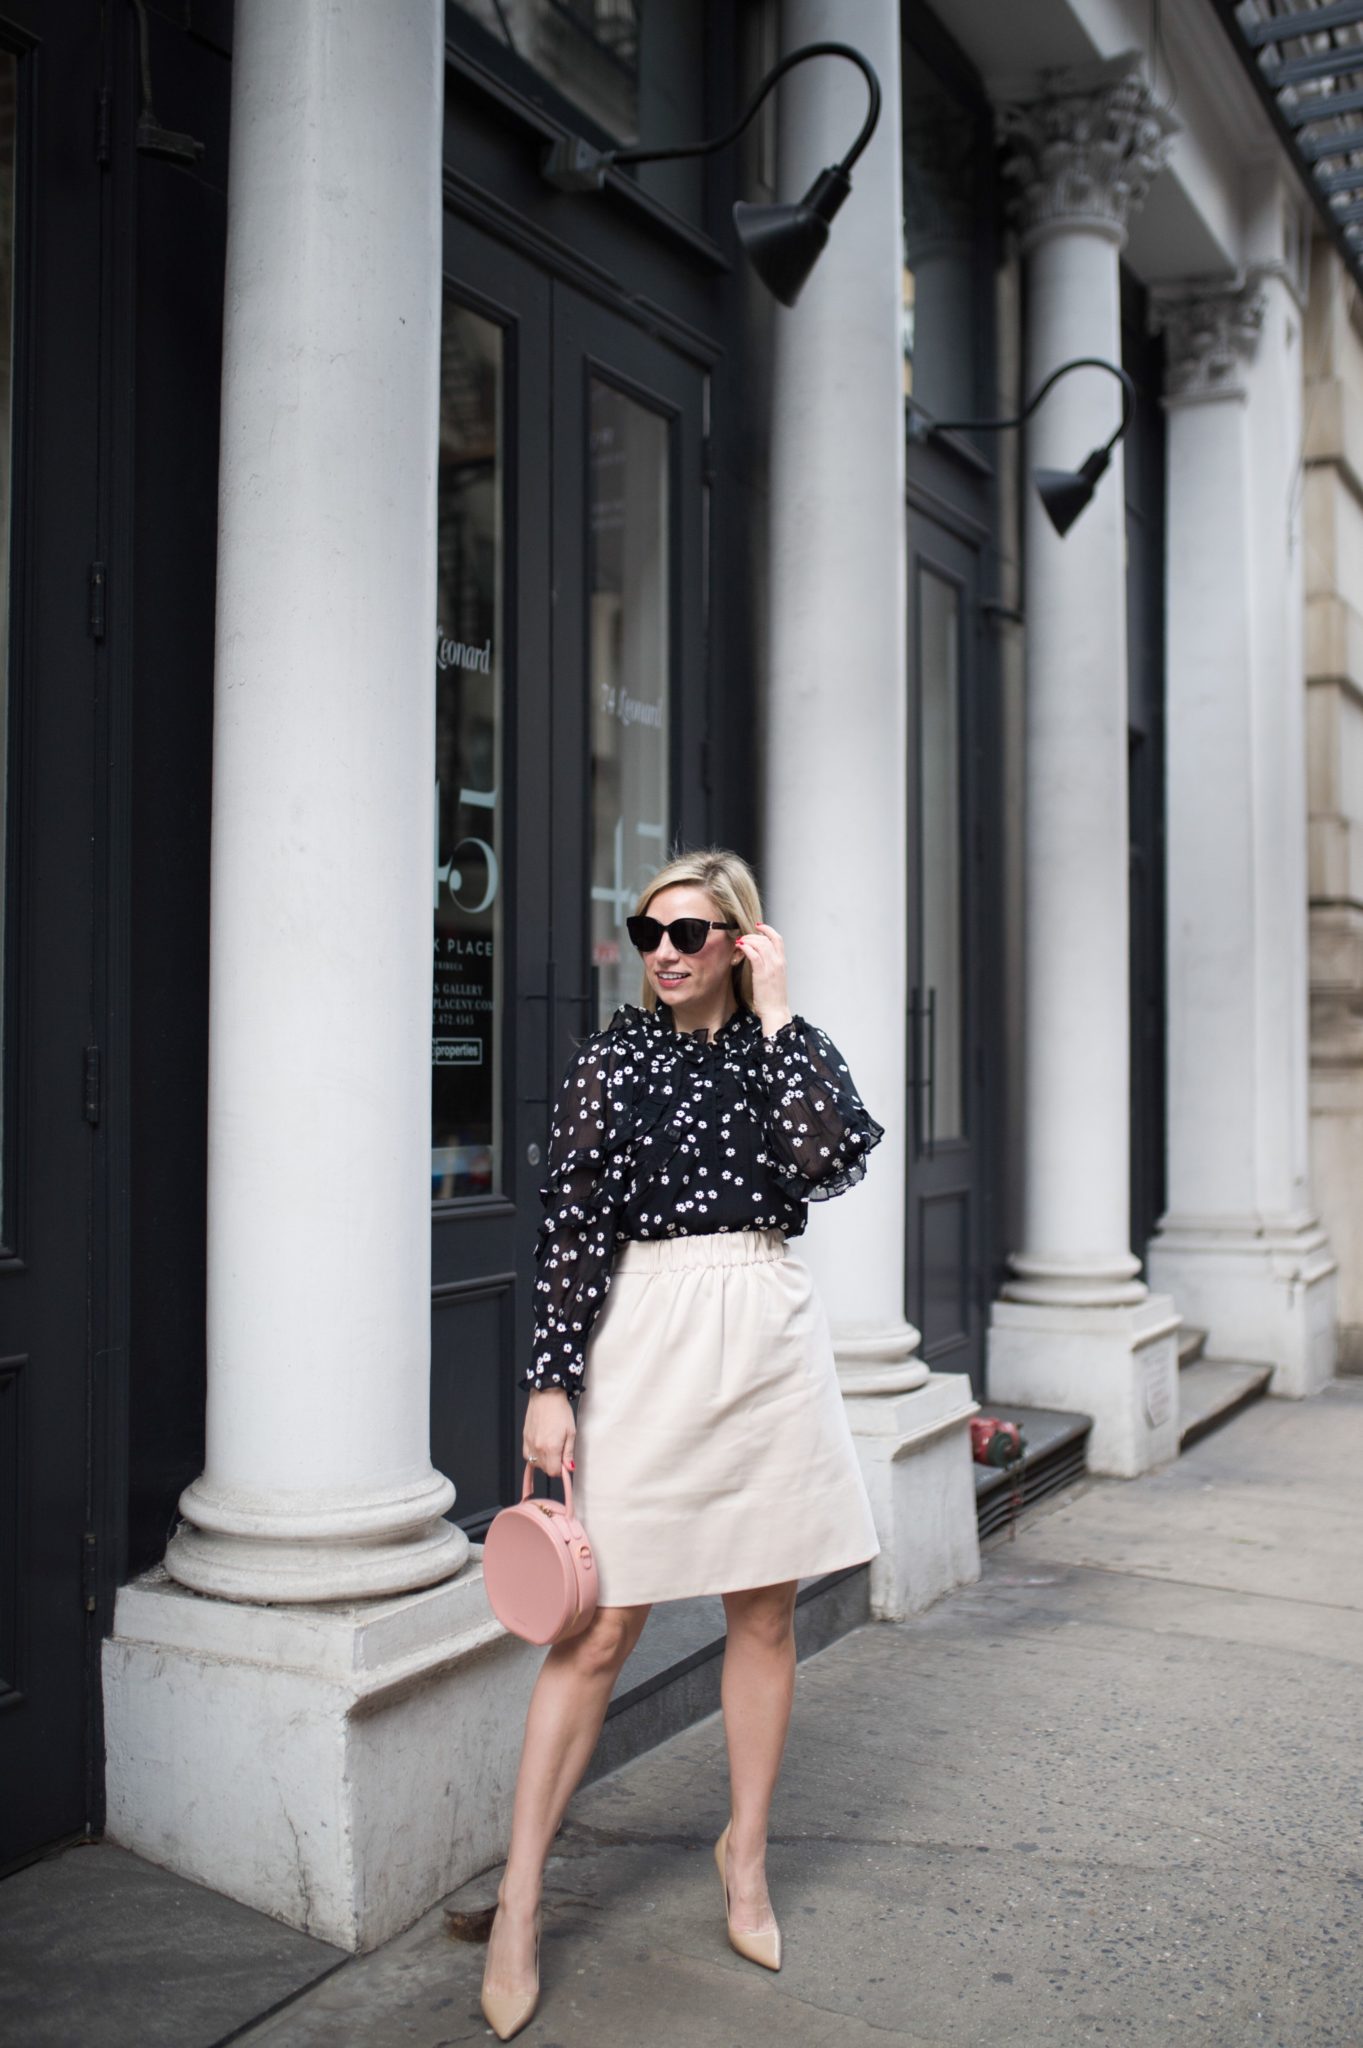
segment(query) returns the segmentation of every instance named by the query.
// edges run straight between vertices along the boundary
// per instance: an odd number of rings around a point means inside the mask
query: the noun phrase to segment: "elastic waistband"
[[[668,1270],[693,1267],[736,1266],[782,1259],[786,1253],[786,1236],[780,1229],[772,1228],[698,1234],[681,1234],[646,1240],[630,1240],[616,1247],[615,1270]]]

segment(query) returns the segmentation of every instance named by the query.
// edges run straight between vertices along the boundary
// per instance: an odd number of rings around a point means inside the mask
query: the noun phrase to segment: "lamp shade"
[[[1044,507],[1057,533],[1063,537],[1091,500],[1098,481],[1110,464],[1110,448],[1103,448],[1093,452],[1076,472],[1040,468],[1033,471],[1033,479]]]
[[[736,230],[754,270],[781,304],[793,306],[828,240],[830,222],[850,191],[850,180],[839,167],[823,170],[800,202],[773,204],[735,203],[733,214]]]
[[[785,307],[793,306],[828,239],[828,225],[801,203],[757,204],[738,202],[734,208],[735,227],[751,264],[768,289]]]

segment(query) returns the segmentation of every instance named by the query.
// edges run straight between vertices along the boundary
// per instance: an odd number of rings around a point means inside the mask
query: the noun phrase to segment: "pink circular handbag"
[[[498,1512],[487,1531],[482,1558],[487,1597],[496,1616],[508,1630],[533,1643],[545,1645],[569,1639],[587,1627],[598,1605],[597,1567],[586,1532],[574,1514],[571,1474],[563,1470],[565,1503],[532,1497],[533,1466],[525,1465],[521,1502]]]

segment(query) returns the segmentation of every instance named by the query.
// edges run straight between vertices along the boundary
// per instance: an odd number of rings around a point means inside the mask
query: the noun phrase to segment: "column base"
[[[468,1560],[468,1540],[457,1526],[442,1521],[416,1536],[377,1543],[264,1542],[223,1535],[182,1524],[168,1546],[165,1560],[170,1575],[186,1588],[210,1597],[253,1604],[309,1604],[325,1600],[350,1601],[396,1595],[454,1577]]]
[[[462,1529],[442,1518],[456,1497],[450,1480],[432,1471],[412,1485],[366,1500],[320,1498],[304,1504],[222,1490],[204,1476],[193,1483],[180,1498],[183,1521],[166,1549],[165,1568],[180,1584],[209,1597],[260,1604],[304,1604],[326,1600],[363,1600],[416,1590],[456,1575],[467,1561],[470,1546]]]
[[[848,1394],[845,1405],[867,1488],[881,1549],[869,1568],[872,1618],[896,1621],[923,1610],[948,1591],[978,1579],[981,1567],[968,1421],[979,1410],[967,1375],[934,1373],[926,1370],[921,1386],[898,1394]]]
[[[1314,1219],[1293,1220],[1277,1228],[1250,1220],[1204,1221],[1168,1218],[1149,1244],[1148,1267],[1153,1282],[1173,1296],[1185,1321],[1206,1332],[1208,1357],[1273,1364],[1269,1393],[1298,1399],[1317,1392],[1334,1374],[1336,1362],[1336,1263],[1324,1228]]]
[[[995,1301],[988,1338],[988,1398],[1003,1404],[1064,1409],[1092,1416],[1094,1424],[1087,1444],[1087,1465],[1095,1473],[1129,1478],[1174,1459],[1179,1448],[1177,1335],[1181,1321],[1171,1299],[1151,1294],[1137,1305],[1105,1308]]]
[[[360,1606],[269,1608],[204,1599],[174,1583],[161,1567],[120,1591],[103,1663],[109,1838],[150,1860],[352,1953],[376,1947],[505,1852],[526,1704],[544,1652],[508,1635],[489,1610],[478,1561],[456,1578],[430,1590]]]
[[[917,1389],[927,1382],[931,1369],[917,1353],[920,1340],[918,1329],[904,1321],[873,1330],[838,1330],[832,1334],[839,1382],[843,1395],[888,1395]]]

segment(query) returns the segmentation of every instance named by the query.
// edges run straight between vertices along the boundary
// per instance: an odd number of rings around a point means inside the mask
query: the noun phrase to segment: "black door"
[[[93,1135],[87,1116],[87,1047],[93,1044],[95,737],[99,643],[92,630],[92,564],[99,559],[100,172],[95,157],[95,114],[102,71],[100,8],[6,7],[0,22],[0,570],[3,849],[2,1174],[0,1181],[0,1784],[0,1866],[83,1828],[86,1818],[86,1696],[94,1632],[81,1589],[87,1507],[88,1268]]]
[[[1164,581],[1164,415],[1161,403],[1163,342],[1148,333],[1147,292],[1124,270],[1122,276],[1122,362],[1137,386],[1138,408],[1123,447],[1127,562],[1130,1061],[1130,1188],[1132,1249],[1142,1261],[1165,1206],[1165,914],[1164,695],[1165,594]]]
[[[531,1352],[533,1253],[553,1096],[576,1042],[639,987],[622,928],[640,880],[661,862],[682,818],[699,817],[704,647],[702,428],[705,372],[696,362],[452,214],[447,218],[441,426],[433,1060],[433,1458],[457,1485],[456,1517],[476,1536],[519,1482],[519,1369]]]
[[[979,550],[966,535],[911,507],[909,517],[909,653],[910,697],[908,957],[910,986],[909,1184],[906,1209],[908,1313],[920,1332],[922,1356],[938,1370],[966,1371],[981,1391],[983,1309],[989,1287],[983,1248],[984,1013],[981,994],[989,951],[984,862]]]

